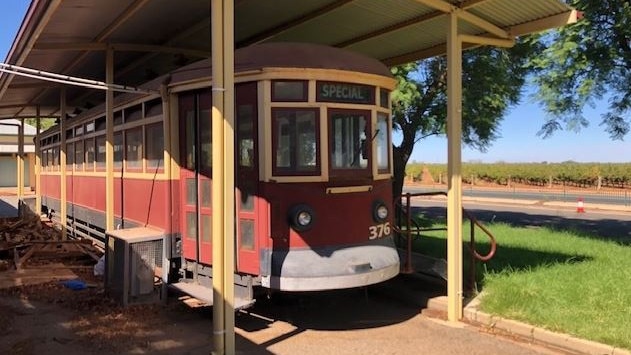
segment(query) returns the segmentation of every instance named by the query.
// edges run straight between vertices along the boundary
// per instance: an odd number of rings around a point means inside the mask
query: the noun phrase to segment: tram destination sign
[[[322,102],[338,102],[362,104],[374,104],[375,100],[375,87],[367,85],[363,85],[337,82],[325,82],[317,81],[317,101]]]

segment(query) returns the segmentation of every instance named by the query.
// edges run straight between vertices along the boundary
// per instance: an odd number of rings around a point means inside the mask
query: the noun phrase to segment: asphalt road
[[[567,202],[576,202],[579,198],[584,200],[585,203],[598,204],[607,204],[627,206],[631,206],[631,193],[627,191],[590,191],[584,192],[556,190],[557,191],[531,190],[532,191],[507,188],[499,189],[472,189],[465,185],[463,188],[463,196],[468,197],[496,198],[526,200],[556,201]],[[406,186],[405,191],[410,193],[437,191],[445,191],[445,189],[439,189],[428,187]]]
[[[548,207],[540,205],[526,205],[499,203],[491,201],[470,201],[463,201],[463,207],[482,222],[501,222],[520,227],[537,226],[535,227],[545,226],[565,230],[575,230],[587,233],[595,237],[619,241],[624,244],[631,245],[631,213],[627,212],[604,210],[591,210],[587,208],[585,213],[577,213],[575,209],[556,207]],[[439,220],[446,217],[446,201],[442,200],[420,199],[415,199],[412,205],[428,217]]]

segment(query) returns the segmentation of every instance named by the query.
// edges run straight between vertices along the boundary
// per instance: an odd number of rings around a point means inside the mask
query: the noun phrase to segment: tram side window
[[[146,149],[147,169],[154,170],[163,168],[164,148],[163,127],[162,123],[155,123],[157,124],[146,125]]]
[[[320,173],[319,164],[319,134],[318,111],[310,109],[278,109],[273,111],[273,168],[274,175],[316,175]]]
[[[53,165],[55,168],[56,171],[58,166],[59,168],[60,156],[60,151],[59,146],[57,146],[52,148],[53,158]]]
[[[97,170],[101,170],[105,169],[106,165],[106,137],[104,136],[98,136],[100,137],[96,137],[96,158],[95,156],[96,168]]]
[[[85,164],[85,170],[88,171],[93,171],[94,169],[95,151],[95,144],[94,138],[90,138],[85,140],[85,153],[86,157]]]
[[[123,136],[122,132],[118,132],[114,134],[113,148],[114,154],[114,168],[120,170],[122,166],[123,156],[124,147],[123,146]]]
[[[129,129],[125,133],[125,142],[126,148],[125,153],[126,169],[142,169],[143,143],[142,128]]]
[[[376,158],[378,170],[381,173],[385,173],[389,172],[389,150],[390,144],[389,140],[388,123],[388,115],[384,113],[378,113],[377,124],[374,141],[376,142],[377,154]]]
[[[72,143],[67,143],[66,146],[66,164],[68,169],[71,169],[74,162],[74,144]]]
[[[82,140],[80,140],[75,142],[75,158],[76,170],[80,171],[83,170],[84,154],[84,144]]]
[[[369,136],[368,125],[368,121],[366,114],[358,112],[335,112],[330,115],[331,119],[330,128],[331,132],[330,145],[331,143],[330,161],[332,169],[349,170],[366,169],[368,166],[368,158],[370,142],[367,138]]]

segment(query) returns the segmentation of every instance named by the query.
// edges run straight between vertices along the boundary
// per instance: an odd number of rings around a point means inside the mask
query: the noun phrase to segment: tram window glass
[[[254,250],[255,246],[254,241],[255,241],[254,236],[254,220],[239,220],[240,238],[240,249]]]
[[[80,125],[76,127],[75,128],[75,136],[79,136],[83,134],[84,131],[83,126],[84,125]]]
[[[186,227],[187,233],[186,237],[190,239],[196,239],[197,235],[197,217],[195,212],[186,212]]]
[[[307,101],[308,85],[308,81],[290,80],[278,80],[272,82],[272,101],[277,102],[303,102]]]
[[[163,168],[164,148],[163,130],[163,126],[161,122],[156,124],[146,125],[146,150],[147,168],[153,170]]]
[[[310,109],[278,109],[273,111],[273,159],[274,175],[315,175],[319,174],[319,138],[318,111]]]
[[[85,170],[87,171],[91,171],[94,169],[93,162],[94,164],[95,154],[95,143],[94,138],[90,138],[85,140],[85,156],[86,154],[85,163]]]
[[[75,142],[75,158],[76,170],[82,170],[83,168],[84,156],[84,144],[82,140],[80,140]]]
[[[378,113],[376,129],[373,140],[376,144],[376,148],[377,153],[376,160],[379,173],[385,173],[389,172],[389,146],[390,146],[388,130],[388,115],[384,113]]]
[[[105,130],[106,128],[106,118],[104,117],[100,117],[95,120],[95,130],[98,131]]]
[[[98,136],[100,137],[96,137],[96,166],[97,170],[101,170],[105,169],[106,165],[106,144],[105,146],[106,141],[106,137],[104,136]]]
[[[142,127],[133,129],[127,130],[125,133],[125,144],[126,148],[125,153],[125,169],[142,169],[142,161],[143,153],[142,155],[143,146]]]
[[[370,150],[370,140],[366,139],[369,135],[367,113],[353,111],[349,112],[333,112],[329,115],[331,119],[330,124],[331,135],[330,140],[330,162],[332,169],[348,170],[365,169],[368,167],[368,158]]]
[[[253,167],[254,165],[255,154],[254,149],[254,134],[253,105],[238,105],[237,110],[238,132],[237,136],[238,140],[238,162],[241,167]]]
[[[53,158],[53,165],[54,167],[58,167],[59,165],[60,151],[59,146],[57,146],[52,148]]]
[[[114,113],[114,125],[119,125],[123,123],[122,111],[118,111]]]
[[[114,156],[114,168],[119,170],[122,166],[123,156],[123,136],[122,132],[118,132],[114,134],[113,146]]]
[[[187,110],[185,113],[185,135],[184,139],[185,151],[185,168],[192,171],[195,170],[195,154],[196,138],[195,129],[196,125],[195,118],[195,114],[194,110]]]
[[[145,117],[150,117],[160,115],[162,114],[162,99],[158,98],[145,103]]]
[[[212,238],[212,220],[210,215],[206,214],[202,214],[201,217],[202,227],[202,231],[201,240],[204,242],[211,242]]]
[[[66,139],[68,139],[73,138],[73,134],[74,132],[72,128],[66,130]]]
[[[74,144],[72,143],[67,143],[66,146],[66,164],[69,168],[70,167],[73,165],[74,161]]]
[[[93,122],[89,122],[88,124],[87,122],[85,129],[86,133],[93,132],[94,132],[95,128],[95,123]]]
[[[199,115],[199,126],[200,132],[199,131],[200,142],[200,159],[199,166],[201,174],[208,177],[211,177],[212,157],[212,135],[211,129],[212,123],[210,109],[204,109],[200,108]],[[201,106],[204,103],[200,103]]]
[[[129,122],[136,121],[142,119],[142,107],[141,105],[137,105],[131,107],[124,110],[124,118],[125,122]]]
[[[389,95],[389,91],[384,89],[380,89],[380,106],[384,108],[389,108],[390,104]]]

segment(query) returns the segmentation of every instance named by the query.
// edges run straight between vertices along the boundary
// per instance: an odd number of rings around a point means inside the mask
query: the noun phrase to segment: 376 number
[[[390,235],[391,231],[391,227],[389,222],[381,224],[375,225],[369,227],[369,239],[371,240],[381,238]]]

